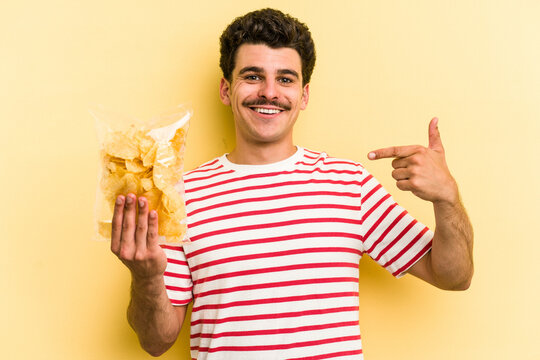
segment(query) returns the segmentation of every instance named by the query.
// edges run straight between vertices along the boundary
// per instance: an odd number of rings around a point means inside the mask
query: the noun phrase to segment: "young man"
[[[236,148],[232,151],[184,175],[189,243],[182,248],[159,247],[157,236],[157,215],[148,206],[147,200],[130,194],[118,197],[114,215],[111,249],[132,272],[132,298],[128,311],[128,320],[139,336],[142,347],[152,355],[160,355],[175,342],[185,317],[187,304],[193,300],[191,323],[191,355],[197,359],[357,359],[362,357],[358,312],[358,262],[365,252],[397,277],[410,273],[440,288],[459,290],[468,288],[472,275],[472,229],[459,198],[457,186],[446,165],[436,119],[429,124],[429,147],[415,146],[395,147],[377,150],[369,154],[370,159],[393,157],[394,176],[398,187],[433,203],[436,221],[435,233],[410,217],[360,164],[293,145],[292,130],[300,111],[306,108],[309,98],[309,81],[315,60],[313,41],[306,25],[276,10],[266,9],[253,12],[235,20],[221,36],[221,67],[224,75],[219,87],[222,103],[231,107],[236,127]]]

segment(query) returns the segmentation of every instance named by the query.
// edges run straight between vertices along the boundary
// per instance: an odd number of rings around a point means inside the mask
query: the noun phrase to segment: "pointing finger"
[[[418,151],[422,147],[418,145],[411,145],[407,146],[396,146],[384,148],[372,151],[368,155],[369,160],[375,160],[385,158],[399,158],[406,157],[412,155]]]

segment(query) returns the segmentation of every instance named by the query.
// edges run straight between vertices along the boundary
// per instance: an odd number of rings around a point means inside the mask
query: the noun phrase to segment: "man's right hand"
[[[115,205],[112,223],[111,250],[130,270],[134,279],[143,280],[149,280],[157,276],[161,276],[165,271],[167,263],[166,254],[159,245],[158,240],[158,219],[156,210],[149,211],[148,206],[148,201],[143,197],[138,198],[131,193],[126,196],[118,195]],[[139,211],[137,216],[137,202]]]
[[[173,307],[167,295],[163,277],[167,264],[167,258],[165,253],[158,243],[158,217],[155,210],[149,211],[147,199],[129,194],[117,196],[112,223],[111,250],[129,269],[132,274],[131,300],[127,311],[128,321],[138,335],[141,346],[149,353],[154,356],[159,356],[172,346],[177,338],[184,320],[187,306],[179,306]]]

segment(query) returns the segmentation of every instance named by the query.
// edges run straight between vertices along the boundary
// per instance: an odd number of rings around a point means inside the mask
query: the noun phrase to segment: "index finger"
[[[412,155],[418,151],[421,146],[417,145],[411,145],[407,146],[394,146],[380,149],[372,151],[368,154],[368,158],[371,160],[386,158],[401,158],[406,157]]]

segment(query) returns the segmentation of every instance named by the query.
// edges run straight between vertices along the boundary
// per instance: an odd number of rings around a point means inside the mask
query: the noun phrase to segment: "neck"
[[[286,144],[252,144],[248,146],[244,144],[237,144],[234,150],[227,156],[230,161],[237,164],[252,165],[260,165],[278,162],[286,159],[293,155],[298,149],[291,143]]]

